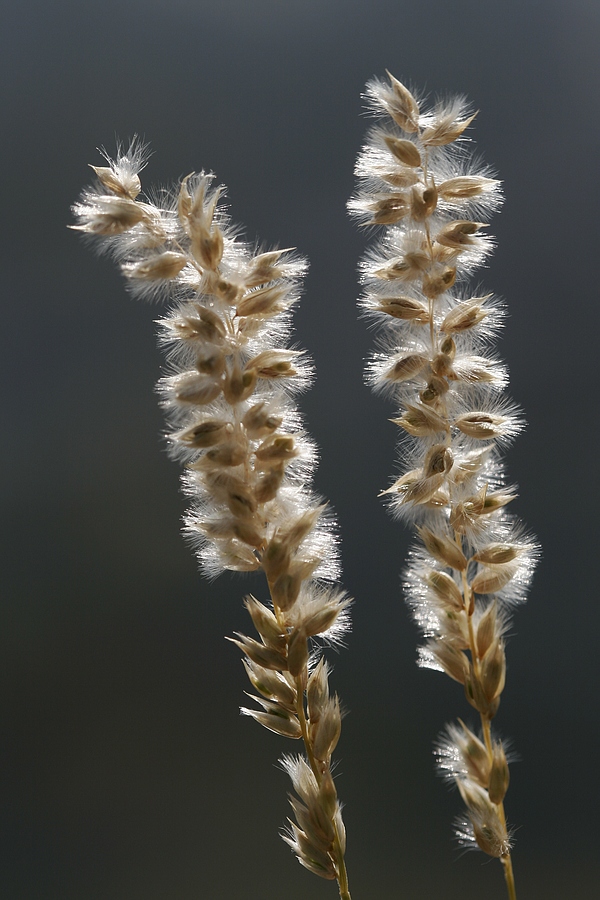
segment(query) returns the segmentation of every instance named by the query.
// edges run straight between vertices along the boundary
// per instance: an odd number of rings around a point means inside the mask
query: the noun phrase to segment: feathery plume
[[[291,249],[259,250],[241,241],[222,204],[224,188],[214,186],[214,176],[203,172],[185,177],[176,189],[156,203],[142,197],[139,173],[147,157],[145,148],[136,141],[104,167],[92,167],[98,179],[73,208],[78,229],[116,257],[133,295],[169,302],[168,312],[159,320],[160,340],[168,355],[169,372],[158,383],[170,428],[168,439],[171,452],[184,463],[183,488],[192,501],[184,525],[207,577],[228,570],[265,573],[270,596],[265,603],[250,595],[244,601],[259,639],[238,633],[232,641],[241,649],[257,707],[241,711],[280,736],[303,741],[307,756],[283,758],[298,796],[290,800],[295,817],[284,837],[304,867],[326,879],[337,880],[342,900],[350,900],[345,863],[345,833],[330,761],[341,732],[340,700],[329,692],[329,669],[318,649],[323,642],[338,640],[348,626],[348,596],[334,586],[339,574],[334,518],[310,488],[316,450],[305,433],[293,397],[310,383],[313,367],[304,353],[288,346],[291,311],[297,302],[306,262]]]
[[[506,484],[500,452],[524,426],[519,410],[501,395],[507,383],[506,368],[488,348],[503,320],[502,303],[492,294],[471,290],[468,278],[485,261],[495,245],[487,232],[487,220],[501,203],[500,182],[470,154],[465,132],[475,117],[462,97],[439,103],[429,109],[389,72],[387,82],[375,79],[367,85],[366,98],[377,120],[355,165],[360,187],[349,203],[350,212],[362,226],[383,229],[359,266],[364,292],[360,306],[380,326],[379,346],[367,366],[367,379],[374,389],[386,392],[400,408],[393,422],[401,429],[401,474],[383,493],[394,515],[415,523],[418,536],[404,578],[406,598],[426,640],[419,654],[419,665],[442,671],[463,686],[467,701],[480,714],[481,739],[463,724],[450,726],[437,751],[441,771],[457,784],[468,813],[456,829],[459,840],[502,860],[510,900],[516,898],[511,858],[511,840],[503,805],[509,778],[505,750],[490,728],[505,684],[505,636],[511,608],[525,598],[538,548],[506,509],[517,493]]]

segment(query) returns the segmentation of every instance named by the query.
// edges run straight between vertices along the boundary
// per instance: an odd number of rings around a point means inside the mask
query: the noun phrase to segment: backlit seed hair
[[[288,346],[291,310],[297,301],[306,263],[290,249],[261,251],[240,240],[222,205],[223,188],[214,186],[212,174],[186,176],[172,194],[161,194],[161,204],[141,198],[140,171],[146,159],[145,149],[136,142],[103,167],[93,167],[98,180],[73,208],[77,230],[96,239],[116,257],[134,295],[168,301],[170,310],[159,320],[160,339],[167,352],[169,372],[158,384],[170,426],[168,439],[171,450],[184,464],[183,486],[191,501],[185,524],[205,573],[212,578],[224,570],[265,573],[270,596],[264,603],[250,595],[245,602],[259,639],[239,634],[232,641],[241,649],[257,707],[241,711],[278,735],[303,741],[306,756],[285,756],[283,762],[298,796],[290,800],[294,816],[283,836],[304,867],[325,879],[338,880],[341,900],[350,900],[345,863],[345,831],[330,762],[341,732],[340,700],[329,692],[329,668],[318,647],[324,642],[338,642],[348,624],[348,597],[335,585],[339,572],[334,520],[330,511],[311,491],[315,449],[305,433],[293,398],[311,379],[312,367],[305,354]]]
[[[360,225],[381,230],[359,267],[364,290],[360,305],[379,327],[379,342],[366,370],[369,384],[391,397],[399,409],[393,421],[400,429],[400,474],[383,493],[394,515],[416,524],[417,535],[404,577],[406,599],[426,640],[419,653],[419,665],[442,671],[463,685],[467,701],[480,715],[481,737],[462,723],[449,726],[437,749],[440,770],[457,784],[468,815],[458,824],[457,837],[466,846],[478,847],[503,863],[509,898],[516,898],[511,858],[511,840],[503,805],[510,775],[502,741],[492,734],[491,722],[497,712],[505,680],[505,637],[511,609],[525,598],[537,551],[536,545],[506,509],[517,493],[506,484],[500,452],[524,426],[517,408],[502,396],[507,382],[506,369],[489,347],[502,322],[503,306],[494,295],[471,286],[469,278],[494,248],[486,223],[501,201],[500,184],[489,170],[473,160],[465,133],[475,117],[461,97],[438,103],[428,109],[389,72],[387,80],[368,83],[365,96],[377,120],[355,166],[360,186],[348,206]]]

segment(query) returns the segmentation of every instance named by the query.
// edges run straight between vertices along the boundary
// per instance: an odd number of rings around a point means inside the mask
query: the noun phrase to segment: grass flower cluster
[[[338,642],[347,627],[349,598],[336,585],[339,573],[334,517],[310,489],[316,450],[306,435],[293,397],[309,383],[312,371],[305,354],[288,346],[291,311],[297,301],[306,263],[291,250],[262,251],[243,242],[230,223],[222,202],[223,188],[213,186],[213,175],[202,173],[184,178],[174,192],[161,194],[159,203],[142,197],[139,174],[145,162],[145,149],[135,142],[104,167],[93,167],[98,183],[85,191],[74,209],[78,229],[116,257],[134,295],[168,301],[169,310],[159,322],[160,339],[167,353],[169,371],[158,384],[170,426],[168,441],[173,453],[184,464],[183,487],[192,502],[185,523],[205,573],[212,578],[224,570],[265,573],[270,597],[264,602],[250,595],[244,602],[258,636],[237,635],[233,640],[242,652],[256,707],[241,710],[274,733],[304,742],[305,755],[285,755],[283,762],[297,794],[290,800],[295,817],[283,836],[305,868],[324,878],[338,881],[342,900],[350,900],[344,857],[345,832],[331,768],[331,756],[341,734],[340,700],[329,691],[329,668],[319,649],[324,642]]]
[[[293,311],[307,263],[292,250],[266,250],[245,243],[231,223],[213,176],[204,172],[183,178],[175,190],[143,196],[139,175],[146,162],[146,149],[137,142],[94,169],[96,180],[73,208],[78,230],[115,257],[134,295],[168,303],[158,327],[168,366],[158,385],[169,424],[168,443],[183,466],[183,489],[191,500],[184,527],[209,578],[225,570],[265,573],[269,597],[244,600],[257,635],[237,634],[232,640],[241,651],[256,705],[241,711],[278,735],[304,743],[304,753],[282,757],[296,794],[290,800],[294,816],[283,836],[305,868],[326,879],[337,880],[342,900],[350,900],[345,861],[345,831],[332,772],[332,756],[341,731],[340,701],[329,689],[329,667],[322,653],[323,643],[338,643],[348,625],[349,599],[340,588],[335,522],[328,508],[311,490],[316,451],[304,430],[294,398],[311,380],[313,367],[304,353],[288,345]],[[461,718],[447,727],[436,748],[439,770],[459,791],[466,808],[455,829],[460,842],[501,860],[510,900],[516,898],[511,856],[512,836],[503,807],[509,779],[507,747],[492,728],[505,683],[505,642],[512,609],[524,599],[537,554],[537,544],[507,510],[517,493],[504,476],[503,450],[524,426],[519,410],[504,396],[508,372],[491,347],[505,316],[502,301],[469,282],[494,247],[486,225],[501,203],[500,183],[471,153],[466,132],[475,117],[460,97],[427,107],[392,75],[367,84],[367,98],[377,121],[357,162],[358,188],[348,207],[361,225],[381,232],[361,264],[363,310],[379,328],[379,343],[368,364],[368,382],[394,400],[400,439],[400,472],[384,495],[394,515],[415,525],[416,536],[404,578],[406,598],[424,637],[419,664],[442,672],[461,685],[480,722],[470,728]]]
[[[380,229],[382,234],[361,263],[362,308],[379,325],[379,345],[368,366],[368,379],[375,389],[387,393],[399,407],[394,422],[400,432],[400,472],[384,493],[394,515],[415,524],[417,536],[404,577],[406,599],[425,638],[419,654],[419,665],[441,671],[463,686],[467,701],[479,715],[479,734],[460,720],[448,727],[436,750],[440,769],[458,788],[467,811],[455,828],[460,842],[502,860],[509,896],[516,897],[511,857],[511,836],[503,806],[509,778],[506,748],[491,728],[505,683],[505,638],[512,608],[524,600],[538,548],[507,509],[517,491],[505,481],[502,451],[524,425],[518,410],[503,395],[508,373],[489,346],[502,323],[503,305],[494,295],[471,287],[470,278],[493,249],[486,222],[501,203],[500,185],[489,170],[474,159],[465,133],[475,117],[460,97],[440,102],[428,109],[391,74],[387,81],[373,80],[367,86],[367,100],[378,121],[357,161],[358,190],[348,206],[361,225]]]

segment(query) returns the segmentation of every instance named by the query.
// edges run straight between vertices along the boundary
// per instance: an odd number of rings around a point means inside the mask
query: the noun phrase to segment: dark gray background
[[[530,427],[508,454],[509,473],[522,487],[516,510],[539,536],[545,552],[528,604],[516,612],[508,652],[508,681],[497,722],[520,754],[507,800],[508,817],[518,828],[515,864],[520,900],[598,896],[598,545],[598,118],[600,6],[595,0],[464,1],[250,0],[106,0],[102,3],[28,0],[3,6],[2,276],[3,288],[2,595],[0,633],[0,895],[3,900],[151,900],[336,898],[335,887],[303,871],[276,835],[287,814],[287,781],[275,761],[291,745],[237,715],[246,684],[238,653],[222,636],[248,627],[240,599],[254,582],[227,575],[211,585],[202,580],[178,530],[185,503],[178,492],[178,467],[164,455],[161,414],[152,390],[162,362],[153,337],[157,309],[130,300],[111,262],[96,259],[64,225],[100,146],[139,133],[156,151],[144,175],[148,186],[206,167],[228,186],[234,219],[267,243],[297,247],[312,260],[305,295],[296,316],[297,339],[315,358],[319,380],[301,404],[323,455],[316,483],[340,515],[346,588],[356,597],[353,634],[336,661],[333,681],[349,711],[339,747],[339,791],[346,804],[349,869],[354,900],[504,898],[501,868],[478,853],[460,857],[449,828],[461,804],[432,773],[431,743],[447,720],[470,712],[456,683],[415,666],[417,635],[402,602],[398,581],[410,536],[390,520],[375,494],[388,484],[394,457],[393,409],[362,386],[362,365],[373,339],[356,312],[356,264],[366,240],[346,219],[345,202],[353,188],[353,164],[367,125],[360,96],[366,79],[385,70],[433,92],[464,92],[480,112],[473,133],[480,151],[505,181],[506,205],[491,227],[500,243],[483,281],[508,300],[510,315],[500,351],[510,366],[512,395],[525,408]]]

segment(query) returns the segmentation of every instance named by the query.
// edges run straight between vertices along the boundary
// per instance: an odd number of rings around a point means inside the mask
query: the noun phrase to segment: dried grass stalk
[[[350,900],[345,863],[345,832],[331,768],[331,757],[340,736],[341,716],[337,695],[329,695],[328,668],[319,649],[323,642],[337,642],[347,627],[349,598],[335,586],[339,573],[333,516],[310,489],[316,451],[305,433],[293,397],[309,383],[313,368],[304,354],[287,348],[291,311],[299,296],[299,284],[307,264],[290,249],[262,251],[241,241],[220,203],[224,188],[214,188],[212,174],[186,176],[170,195],[160,193],[161,204],[141,199],[139,173],[145,162],[145,149],[136,142],[104,167],[93,167],[98,180],[75,205],[76,229],[94,238],[116,257],[134,295],[167,300],[171,306],[159,322],[161,342],[167,351],[170,371],[158,384],[171,429],[168,438],[172,453],[184,463],[183,488],[192,500],[185,526],[206,574],[212,578],[224,570],[264,571],[271,596],[264,603],[250,595],[245,602],[259,639],[239,634],[232,641],[241,649],[257,707],[241,711],[280,736],[303,741],[307,756],[283,757],[298,797],[290,800],[296,819],[283,836],[305,868],[322,877],[338,881],[341,900]]]
[[[360,264],[365,290],[361,308],[380,325],[379,345],[368,366],[368,382],[391,396],[400,409],[393,421],[401,430],[401,472],[384,494],[394,515],[416,523],[418,536],[405,573],[406,598],[427,640],[420,652],[420,665],[442,671],[463,685],[467,701],[480,714],[481,738],[462,723],[449,726],[437,750],[440,769],[458,785],[468,815],[456,828],[460,842],[502,860],[510,899],[516,898],[511,858],[512,834],[507,826],[503,804],[509,778],[505,750],[491,728],[505,682],[505,637],[511,608],[524,599],[538,549],[505,507],[517,494],[506,486],[499,452],[524,426],[517,409],[501,396],[507,380],[506,370],[488,348],[502,321],[503,308],[497,297],[470,289],[468,279],[494,247],[485,223],[501,202],[500,185],[491,172],[473,159],[464,133],[474,117],[461,97],[428,108],[388,72],[388,81],[372,80],[365,94],[377,121],[355,166],[360,185],[348,208],[362,226],[381,228],[380,236]]]

